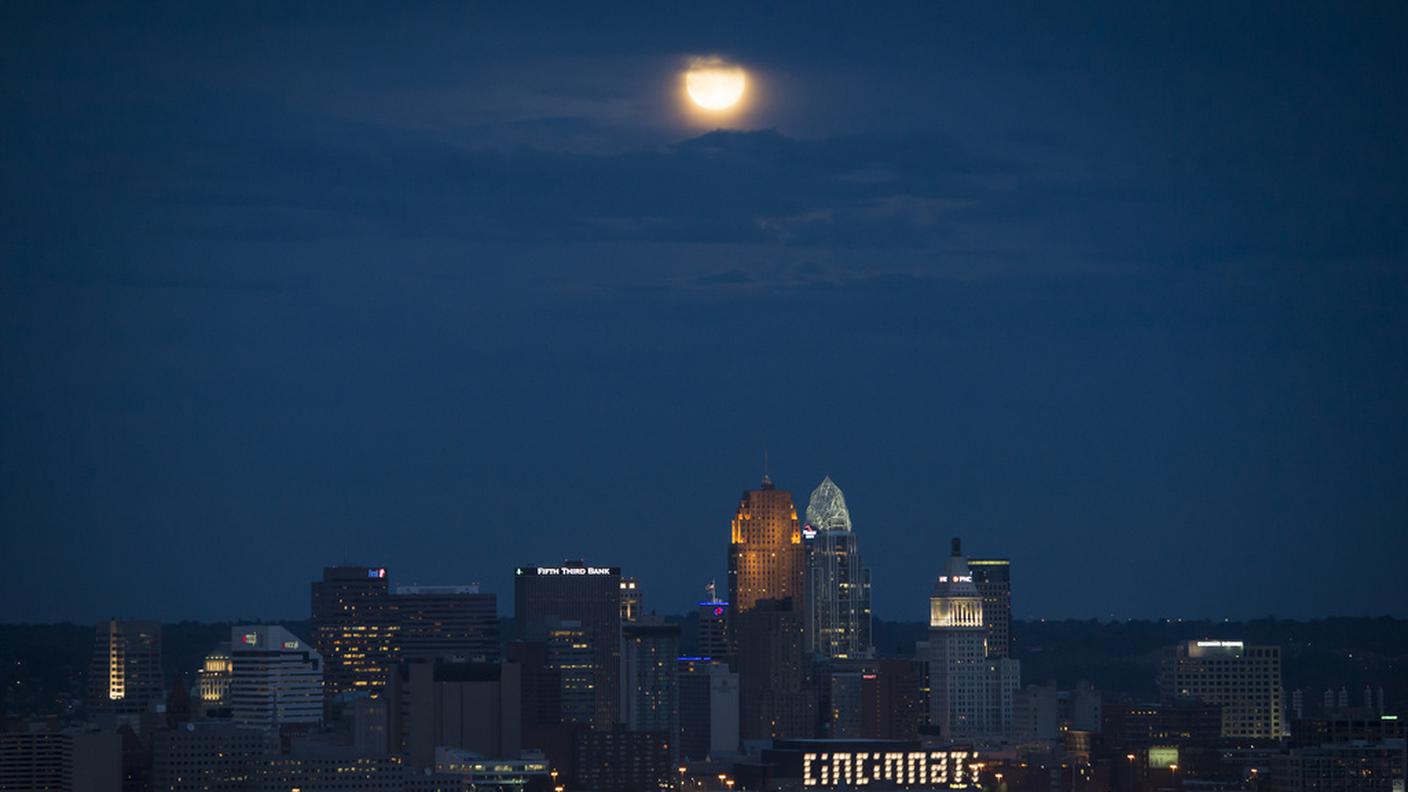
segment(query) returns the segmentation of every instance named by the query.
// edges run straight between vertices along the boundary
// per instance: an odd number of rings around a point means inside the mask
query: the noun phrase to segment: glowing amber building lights
[[[736,514],[731,524],[731,540],[728,551],[728,583],[731,614],[736,616],[748,612],[762,599],[778,600],[791,599],[799,610],[804,592],[804,558],[799,520],[789,491],[776,489],[771,480],[765,476],[759,489],[746,491],[741,497]]]

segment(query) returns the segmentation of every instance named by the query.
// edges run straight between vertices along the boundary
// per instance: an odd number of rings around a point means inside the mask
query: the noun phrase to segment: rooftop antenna
[[[763,467],[764,467],[762,484],[764,488],[769,488],[772,483],[769,473],[768,453],[766,449],[763,450]]]

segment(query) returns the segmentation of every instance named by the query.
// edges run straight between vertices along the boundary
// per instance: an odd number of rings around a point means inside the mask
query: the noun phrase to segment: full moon
[[[694,103],[705,110],[718,111],[726,110],[738,103],[747,88],[747,76],[745,71],[737,66],[728,65],[716,59],[696,62],[685,74],[685,85],[687,93]]]

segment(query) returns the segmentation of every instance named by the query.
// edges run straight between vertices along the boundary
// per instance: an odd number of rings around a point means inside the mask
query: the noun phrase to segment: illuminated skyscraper
[[[111,713],[137,727],[140,715],[166,699],[161,658],[161,624],[153,621],[109,620],[96,625],[94,650],[90,665],[88,684],[88,706],[91,711]]]
[[[857,539],[843,493],[827,476],[811,494],[806,513],[806,523],[802,529],[802,544],[805,556],[805,612],[807,652],[829,658],[849,658],[872,656],[871,634],[870,573],[863,565]]]
[[[974,579],[974,583],[983,600],[984,621],[989,630],[988,656],[1001,658],[1012,656],[1011,562],[1006,559],[969,559],[969,565]]]
[[[311,593],[315,648],[326,662],[324,692],[329,698],[350,691],[378,689],[384,686],[395,660],[395,624],[388,606],[388,574],[384,567],[341,566],[324,568],[323,580],[312,583]]]
[[[609,729],[618,722],[620,679],[621,610],[620,568],[590,566],[578,560],[551,567],[530,566],[517,568],[515,578],[515,617],[519,639],[550,642],[550,633],[566,622],[575,622],[584,639],[590,646],[591,681],[596,713],[591,723],[597,729]],[[568,680],[564,678],[564,711],[568,710]]]
[[[1002,739],[1010,731],[1013,696],[1020,685],[1018,660],[988,657],[988,632],[983,613],[983,599],[974,583],[967,559],[962,556],[959,540],[955,538],[943,572],[938,576],[930,605],[930,628],[928,641],[920,646],[918,655],[927,659],[929,683],[929,721],[945,739]]]
[[[759,489],[744,492],[731,525],[731,539],[728,552],[728,581],[731,622],[736,626],[738,617],[752,609],[761,599],[789,599],[800,604],[804,595],[804,564],[800,527],[795,507],[788,491],[776,489],[769,477],[765,476]]]

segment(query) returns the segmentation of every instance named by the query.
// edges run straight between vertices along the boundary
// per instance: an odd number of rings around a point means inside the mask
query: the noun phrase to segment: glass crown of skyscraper
[[[851,519],[842,490],[827,476],[812,492],[805,514],[807,523],[819,531],[832,531],[849,532],[853,529]]]

